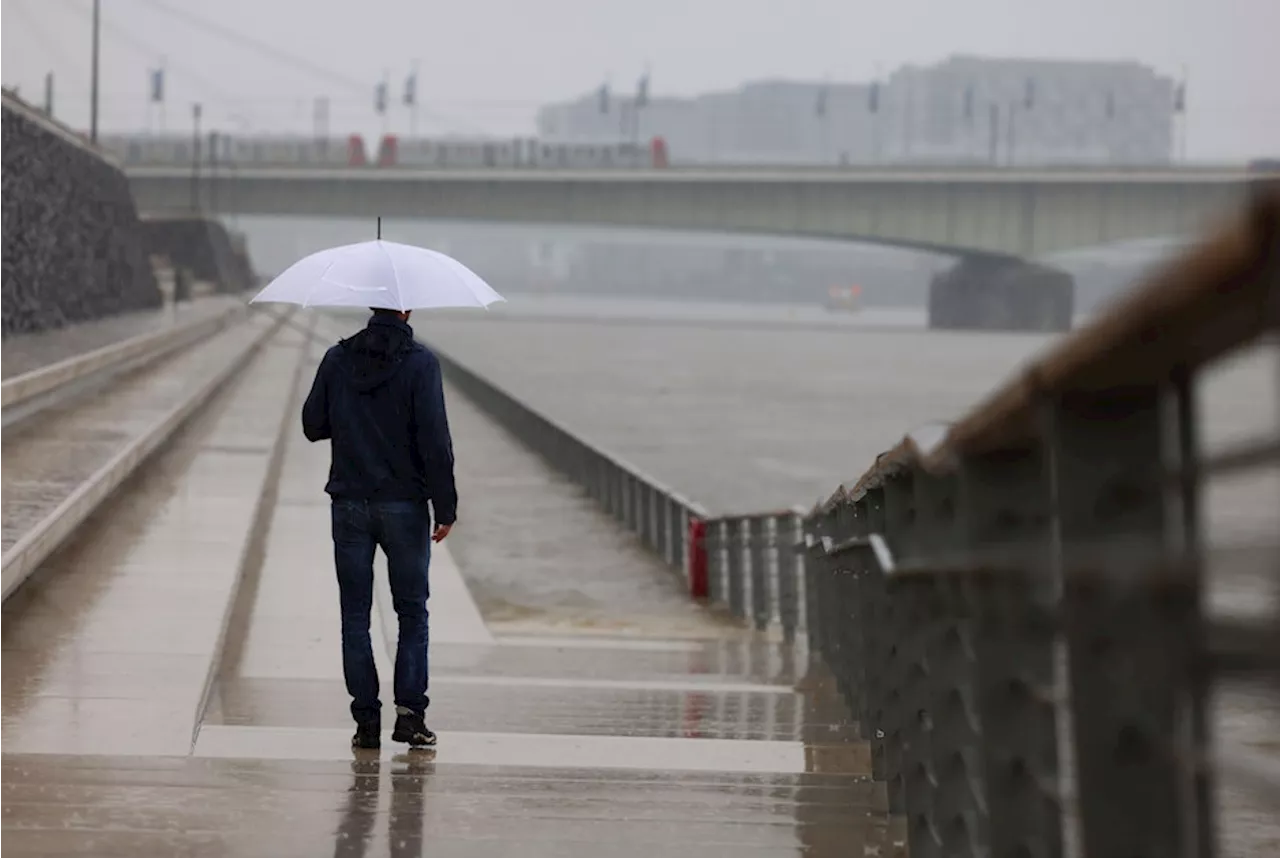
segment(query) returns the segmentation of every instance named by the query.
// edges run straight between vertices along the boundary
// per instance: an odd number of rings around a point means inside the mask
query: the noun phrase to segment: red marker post
[[[691,518],[689,524],[689,583],[691,596],[696,599],[706,599],[709,593],[708,563],[705,540],[706,532],[706,522],[698,518]]]

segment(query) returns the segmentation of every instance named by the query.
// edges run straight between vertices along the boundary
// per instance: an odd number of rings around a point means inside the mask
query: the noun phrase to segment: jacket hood
[[[391,316],[375,315],[364,330],[340,342],[343,367],[347,378],[359,392],[370,391],[386,383],[403,367],[406,359],[415,346],[412,328],[406,322]]]

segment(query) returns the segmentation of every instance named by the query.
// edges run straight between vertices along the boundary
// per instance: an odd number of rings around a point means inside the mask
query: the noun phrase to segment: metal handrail
[[[1197,445],[1194,382],[1200,370],[1280,329],[1280,185],[1260,182],[1246,211],[1198,247],[1164,267],[1113,310],[1069,337],[928,444],[911,436],[879,456],[867,472],[814,507],[804,520],[810,602],[809,645],[833,675],[872,749],[876,777],[888,783],[890,810],[910,818],[908,847],[912,855],[1064,854],[1069,830],[1079,831],[1084,854],[1215,855],[1218,815],[1214,779],[1230,774],[1214,763],[1206,703],[1213,683],[1241,675],[1280,680],[1280,616],[1247,622],[1207,616],[1200,591],[1217,554],[1204,549],[1200,514],[1207,478],[1280,464],[1280,437],[1255,438],[1214,455],[1202,455]],[[1279,767],[1256,765],[1247,772],[1258,794],[1280,796]],[[1262,572],[1280,571],[1280,542],[1261,549]]]

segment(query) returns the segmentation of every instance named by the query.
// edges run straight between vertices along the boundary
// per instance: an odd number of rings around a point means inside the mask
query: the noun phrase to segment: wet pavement
[[[642,552],[570,486],[550,480],[535,459],[454,396],[451,403],[463,503],[460,524],[432,561],[432,724],[441,738],[436,752],[408,752],[385,736],[382,751],[353,752],[341,670],[337,602],[323,484],[328,450],[302,440],[296,426],[297,396],[287,396],[302,351],[296,333],[286,329],[233,389],[4,607],[3,792],[5,846],[11,855],[410,856],[890,855],[901,832],[885,818],[883,790],[869,780],[867,752],[825,684],[804,678],[796,656],[688,603],[677,577]],[[375,650],[387,707],[395,627],[385,596],[374,607]],[[277,468],[267,441],[283,416],[286,435]],[[304,386],[319,352],[305,358]],[[215,677],[203,706],[206,676]]]
[[[900,853],[901,826],[885,817],[883,788],[870,781],[867,750],[823,675],[808,675],[803,657],[689,603],[680,580],[508,435],[451,391],[450,405],[462,502],[459,525],[432,561],[432,724],[441,737],[435,752],[407,752],[385,734],[382,750],[353,752],[341,670],[337,602],[323,486],[328,450],[300,439],[295,370],[305,388],[320,350],[287,327],[233,388],[3,607],[3,798],[4,843],[12,855],[385,856],[887,855]],[[1228,789],[1227,855],[1252,855],[1275,821]],[[381,570],[374,620],[375,653],[388,707],[395,623]],[[1272,747],[1273,724],[1250,710],[1258,701],[1227,700],[1226,718],[1262,750]],[[681,466],[694,479],[717,463],[689,458]],[[286,440],[275,460],[270,439],[282,424]],[[1234,840],[1243,815],[1253,836]],[[759,479],[753,465],[732,479]]]
[[[299,358],[299,336],[286,329],[266,345],[239,379],[166,450],[99,510],[64,548],[52,556],[3,607],[3,755],[34,753],[187,754],[210,672],[220,650],[226,610],[254,527],[254,503],[267,479],[273,436],[284,414],[280,385],[290,381]]]
[[[190,302],[171,303],[154,310],[124,313],[97,320],[79,323],[61,328],[37,333],[5,336],[0,347],[0,377],[8,379],[63,360],[134,337],[155,332],[171,325],[211,317],[225,311],[227,307],[243,305],[245,297],[216,295],[198,298]]]
[[[3,512],[2,542],[5,551],[48,515],[54,512],[77,488],[189,396],[190,391],[214,377],[273,322],[272,317],[259,313],[179,352],[124,374],[90,395],[42,411],[24,423],[5,432],[0,506]]]

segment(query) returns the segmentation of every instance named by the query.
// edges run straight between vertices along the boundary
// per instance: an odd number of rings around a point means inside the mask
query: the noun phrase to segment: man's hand
[[[452,525],[448,524],[438,524],[435,528],[432,537],[433,542],[438,543],[442,541],[447,537],[451,530]]]

